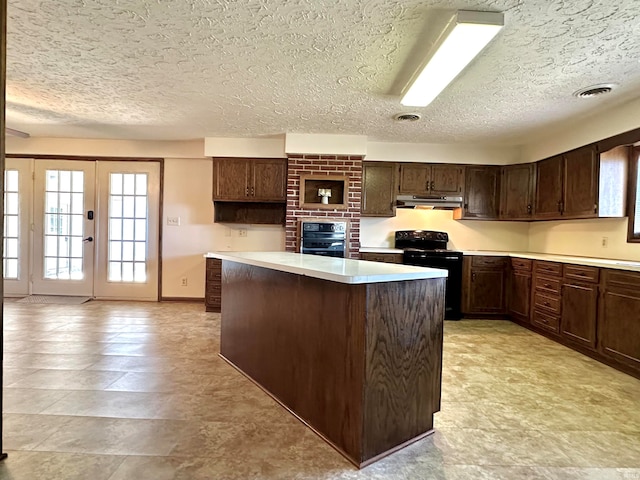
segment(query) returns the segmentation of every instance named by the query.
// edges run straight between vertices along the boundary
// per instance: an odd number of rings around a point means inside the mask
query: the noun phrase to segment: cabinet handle
[[[435,190],[435,181],[431,181],[431,182],[430,186],[431,190]]]
[[[551,288],[551,285],[549,284],[544,284],[544,287],[547,288]]]
[[[467,203],[464,204],[464,209],[467,210],[469,208]]]
[[[254,196],[255,194],[255,188],[253,187],[251,187],[251,195]]]
[[[475,282],[476,278],[476,273],[472,273],[472,282]]]
[[[562,202],[560,201],[557,202],[557,206],[558,212],[560,212],[561,214],[562,210]]]
[[[246,189],[245,196],[249,196],[249,188],[247,185]]]
[[[548,320],[546,319],[541,319],[542,321],[542,323],[547,324],[548,324]]]
[[[527,206],[527,213],[530,214],[532,213],[532,206],[533,205],[529,204]]]
[[[594,204],[594,213],[598,213],[598,205],[596,204]]]
[[[543,304],[548,307],[549,305],[550,307],[550,303],[545,301]]]

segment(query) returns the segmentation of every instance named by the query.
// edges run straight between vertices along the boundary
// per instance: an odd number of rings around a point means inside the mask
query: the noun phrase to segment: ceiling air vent
[[[402,113],[394,116],[394,119],[398,121],[407,122],[412,122],[420,120],[421,116],[420,114],[414,113]]]
[[[578,90],[573,95],[579,98],[588,98],[597,96],[611,92],[615,86],[614,84],[602,84],[598,85],[595,85]]]

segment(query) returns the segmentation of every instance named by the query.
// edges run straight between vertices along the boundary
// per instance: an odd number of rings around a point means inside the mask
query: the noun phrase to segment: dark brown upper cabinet
[[[598,216],[598,192],[599,180],[598,157],[594,145],[567,152],[564,156],[564,177],[563,206],[562,217],[567,218],[589,218]]]
[[[548,159],[537,162],[536,186],[535,201],[535,219],[554,219],[561,215],[562,209],[564,160],[562,154]]]
[[[465,188],[462,208],[454,210],[454,219],[498,220],[500,184],[500,166],[469,165],[465,167]]]
[[[462,195],[464,184],[463,167],[459,165],[445,164],[432,164],[404,163],[399,165],[399,193],[413,195]]]
[[[531,220],[533,217],[533,205],[535,178],[536,164],[532,163],[519,164],[502,167],[501,176],[500,211],[500,219],[507,220]]]
[[[537,168],[535,212],[535,220],[572,219],[607,217],[621,217],[625,215],[625,182],[628,165],[626,147],[620,147],[598,154],[595,145],[590,145],[538,162]]]
[[[255,202],[286,202],[286,178],[287,174],[286,159],[225,158],[214,158],[213,173],[213,201]]]
[[[361,215],[373,217],[392,217],[396,215],[396,164],[383,162],[363,162],[362,197]]]

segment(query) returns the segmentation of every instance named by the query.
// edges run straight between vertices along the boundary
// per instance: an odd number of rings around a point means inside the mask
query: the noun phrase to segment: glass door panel
[[[3,253],[4,291],[4,296],[23,296],[29,294],[29,228],[31,212],[32,179],[33,159],[23,159],[7,158],[5,166],[4,217],[4,249]]]
[[[94,211],[95,162],[75,161],[49,161],[36,161],[35,170],[34,224],[34,254],[33,294],[93,296],[94,229],[93,220],[88,213]]]
[[[96,279],[96,298],[120,298],[146,300],[158,300],[158,244],[159,216],[159,162],[139,162],[98,162],[99,208],[101,215],[98,225],[98,235],[103,241],[98,244],[98,269]]]

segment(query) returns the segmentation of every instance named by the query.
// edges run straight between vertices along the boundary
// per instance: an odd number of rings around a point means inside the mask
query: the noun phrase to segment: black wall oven
[[[304,254],[310,254],[334,257],[345,257],[346,249],[347,222],[332,222],[302,221],[300,227],[300,252]]]

